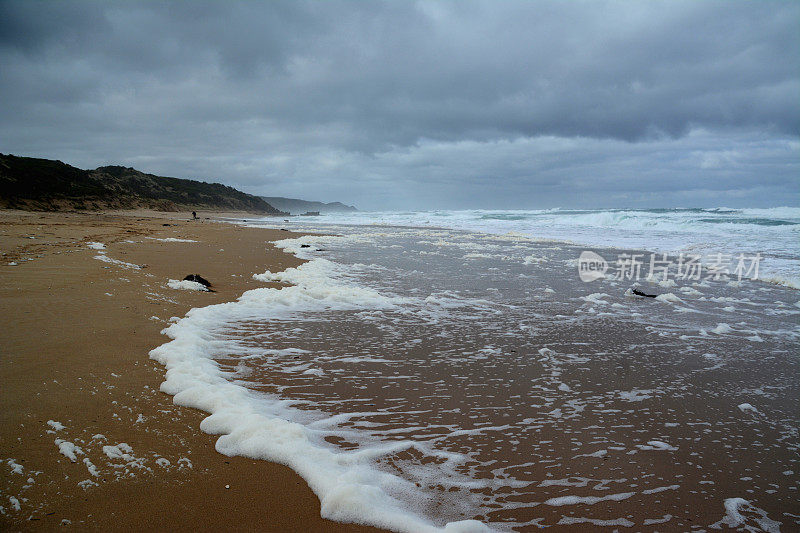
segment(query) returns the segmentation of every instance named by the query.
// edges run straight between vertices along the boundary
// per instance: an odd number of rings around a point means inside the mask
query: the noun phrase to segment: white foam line
[[[155,241],[166,242],[191,243],[196,243],[200,241],[189,239],[174,238],[172,237],[164,238],[160,238],[146,237],[146,239],[157,240]]]
[[[360,523],[408,533],[436,531],[463,532],[489,531],[488,527],[475,520],[451,522],[442,529],[406,508],[399,497],[419,501],[418,488],[411,482],[376,468],[374,458],[423,444],[406,441],[379,445],[369,449],[347,452],[321,442],[315,431],[299,422],[309,415],[228,381],[213,356],[225,352],[225,343],[214,338],[214,332],[228,324],[255,316],[261,319],[277,318],[302,311],[381,309],[394,308],[402,299],[383,295],[373,290],[348,283],[335,276],[338,266],[324,259],[315,259],[296,268],[254,276],[259,280],[288,282],[296,284],[281,289],[261,288],[246,292],[237,301],[193,309],[182,319],[162,331],[173,340],[149,352],[150,357],[167,367],[166,380],[161,386],[161,391],[174,395],[175,404],[193,407],[211,413],[201,422],[200,429],[207,433],[221,435],[216,443],[216,450],[225,455],[238,455],[285,464],[303,477],[320,500],[322,517],[342,522]]]
[[[142,268],[138,265],[137,265],[108,257],[104,252],[100,252],[99,254],[94,256],[94,258],[101,261],[119,266],[126,268],[138,270]]]
[[[609,519],[606,520],[602,519],[594,519],[586,517],[568,517],[564,516],[559,520],[558,525],[573,525],[587,523],[597,526],[604,527],[620,526],[621,527],[632,527],[636,524],[625,518]]]
[[[635,492],[629,492],[627,493],[619,493],[600,497],[596,496],[587,496],[583,497],[579,496],[569,496],[555,497],[544,501],[543,503],[547,505],[554,506],[574,505],[581,504],[593,505],[602,501],[619,501],[627,499],[635,495]]]
[[[455,437],[466,435],[477,435],[485,432],[494,431],[503,431],[514,427],[516,426],[508,425],[496,426],[489,426],[471,429],[464,429],[458,430],[436,438],[435,440],[444,440]]]
[[[642,491],[643,494],[653,494],[669,490],[676,490],[680,488],[680,485],[675,484],[673,485],[665,486],[648,489]]]

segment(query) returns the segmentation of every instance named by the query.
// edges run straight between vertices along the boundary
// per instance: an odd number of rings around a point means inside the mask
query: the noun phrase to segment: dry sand
[[[301,261],[273,248],[267,241],[288,236],[282,231],[245,228],[208,220],[203,212],[197,222],[182,214],[139,212],[94,214],[0,211],[0,315],[3,324],[0,337],[0,527],[4,530],[54,529],[60,525],[107,531],[158,530],[365,531],[370,529],[321,520],[319,501],[299,476],[284,466],[236,457],[225,457],[214,450],[215,437],[198,430],[204,413],[173,405],[172,397],[158,391],[165,369],[148,358],[148,351],[168,340],[159,333],[172,316],[182,316],[191,308],[236,299],[244,290],[266,285],[251,279],[252,273],[281,270]],[[214,283],[214,294],[167,289],[167,279],[180,279],[195,272]],[[146,268],[136,269],[94,259],[98,252],[87,245],[90,240],[105,243],[108,257]],[[74,463],[59,451],[56,438],[76,444],[83,450]],[[113,459],[102,448],[125,442],[132,448],[131,457]],[[158,241],[169,237],[200,241],[195,243]],[[66,427],[55,432],[47,421],[58,421]],[[100,473],[94,477],[84,459],[88,459]]]

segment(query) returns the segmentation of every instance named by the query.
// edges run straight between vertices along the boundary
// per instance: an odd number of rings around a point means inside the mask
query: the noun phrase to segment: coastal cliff
[[[287,215],[261,198],[221,184],[147,174],[132,168],[120,166],[106,166],[91,170],[83,170],[59,161],[0,154],[0,207],[46,211],[150,208],[163,211],[193,210],[202,209],[247,211],[266,214]]]

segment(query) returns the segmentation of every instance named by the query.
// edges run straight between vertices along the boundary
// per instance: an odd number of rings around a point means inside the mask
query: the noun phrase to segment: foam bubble
[[[738,528],[743,525],[749,531],[753,531],[752,526],[747,527],[748,521],[752,518],[758,528],[768,533],[780,533],[780,528],[781,522],[770,519],[765,511],[751,504],[748,500],[738,497],[734,498],[728,498],[724,500],[724,504],[726,516],[719,521],[708,526],[715,529],[722,529],[722,525],[732,528]],[[749,513],[746,517],[744,513]]]
[[[672,446],[662,441],[652,440],[648,441],[646,445],[637,445],[637,448],[647,451],[676,451],[678,448]]]
[[[84,454],[83,450],[72,442],[61,439],[55,439],[55,444],[58,448],[60,453],[66,457],[73,462],[77,462],[77,455],[80,455]]]
[[[12,507],[15,511],[19,511],[21,510],[21,506],[19,501],[16,497],[12,496],[9,496],[9,501]]]
[[[735,330],[732,329],[729,324],[725,323],[718,323],[718,325],[714,328],[710,330],[712,333],[721,334],[731,333]]]
[[[207,287],[200,283],[195,281],[169,279],[166,285],[170,288],[178,290],[208,291]]]
[[[84,465],[86,466],[88,471],[90,475],[97,477],[101,476],[100,475],[99,471],[89,458],[84,458],[83,461]]]
[[[656,300],[667,303],[674,304],[683,304],[684,302],[683,300],[673,293],[669,292],[670,293],[664,293],[656,296]]]
[[[13,473],[21,475],[23,474],[24,470],[23,466],[15,461],[14,459],[9,459],[8,458],[7,463],[11,468]]]
[[[647,526],[648,525],[653,525],[666,523],[670,521],[673,517],[671,514],[665,514],[662,518],[658,519],[646,519],[643,521],[643,525]]]
[[[66,426],[57,421],[52,420],[48,420],[47,423],[52,429],[53,427],[53,431],[59,431],[65,429]]]
[[[634,389],[630,391],[621,391],[618,393],[620,398],[627,401],[632,402],[639,402],[653,397],[653,389]]]
[[[759,411],[754,406],[749,403],[743,403],[738,405],[738,410],[739,408],[742,412],[749,413],[758,413]]]

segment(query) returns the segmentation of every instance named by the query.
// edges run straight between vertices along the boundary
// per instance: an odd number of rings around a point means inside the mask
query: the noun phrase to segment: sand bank
[[[149,351],[167,340],[160,333],[171,317],[184,315],[189,309],[235,299],[246,290],[270,285],[252,280],[252,273],[281,270],[299,264],[299,259],[276,250],[266,241],[286,237],[286,232],[238,227],[204,218],[194,221],[183,214],[144,212],[92,214],[1,211],[0,222],[0,314],[4,326],[0,332],[0,506],[0,527],[5,530],[52,529],[60,525],[102,530],[193,530],[352,531],[369,529],[325,521],[319,517],[320,504],[305,482],[287,467],[236,457],[226,457],[213,450],[216,437],[198,431],[204,413],[173,405],[172,397],[158,391],[165,370],[147,357]],[[166,283],[196,272],[212,282],[216,293],[171,289]]]

